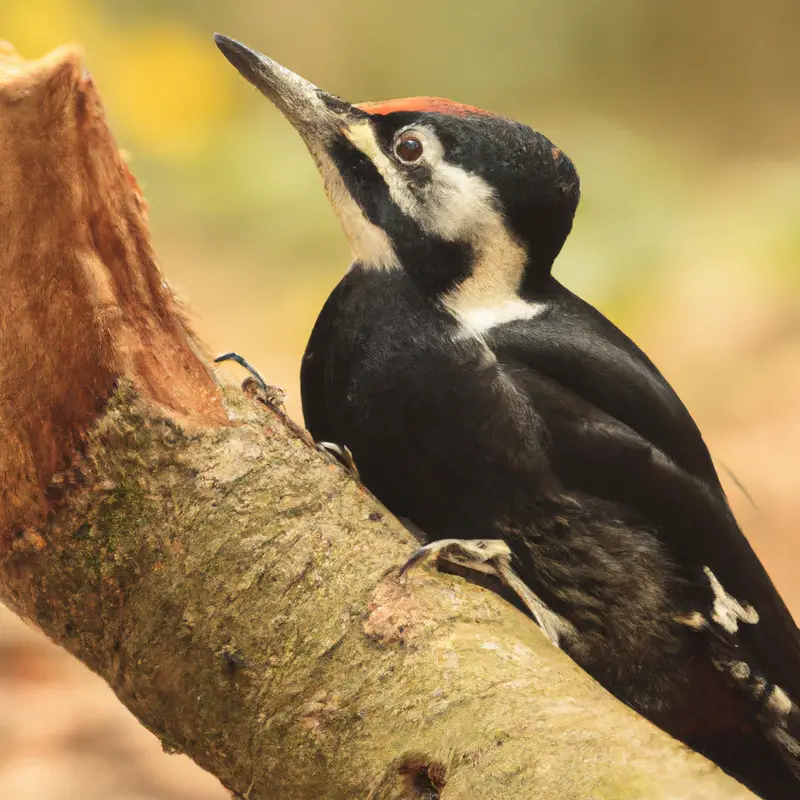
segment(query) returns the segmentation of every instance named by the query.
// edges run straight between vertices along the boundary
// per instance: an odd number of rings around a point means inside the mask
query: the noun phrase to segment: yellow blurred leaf
[[[84,43],[89,39],[102,38],[103,32],[102,12],[85,0],[26,0],[19,2],[0,2],[0,29],[2,37],[10,41],[20,53],[30,58],[38,57],[69,40]]]
[[[220,67],[218,54],[211,41],[175,24],[163,23],[120,33],[119,57],[108,64],[105,72],[104,95],[113,99],[113,115],[125,131],[137,138],[149,149],[171,155],[193,150],[201,144],[205,135],[226,115],[230,105],[227,77]]]

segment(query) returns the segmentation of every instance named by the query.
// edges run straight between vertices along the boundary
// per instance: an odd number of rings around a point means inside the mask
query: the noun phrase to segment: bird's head
[[[544,136],[524,125],[482,110],[437,98],[417,98],[353,105],[327,93],[268,58],[231,39],[216,34],[217,46],[240,73],[274,103],[302,136],[323,177],[328,197],[344,228],[356,261],[366,268],[406,270],[424,289],[467,306],[506,301],[547,274],[569,233],[579,197],[579,180],[572,162]]]

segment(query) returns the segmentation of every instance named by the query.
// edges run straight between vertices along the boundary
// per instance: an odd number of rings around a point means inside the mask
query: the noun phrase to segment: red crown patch
[[[479,108],[459,103],[441,97],[410,97],[378,102],[367,102],[356,104],[356,107],[370,114],[382,115],[402,111],[411,112],[415,111],[445,114],[464,117],[473,115],[494,116],[492,113]]]

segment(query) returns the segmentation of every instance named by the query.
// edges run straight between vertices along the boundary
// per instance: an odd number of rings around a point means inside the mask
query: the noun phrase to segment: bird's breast
[[[529,403],[517,395],[513,385],[481,337],[464,336],[460,322],[429,299],[422,297],[396,273],[368,273],[354,269],[339,284],[322,310],[309,342],[301,373],[304,415],[313,437],[350,447],[365,484],[393,511],[435,530],[437,536],[457,527],[459,537],[491,513],[498,497],[508,497],[508,486],[518,486],[525,495],[535,488],[542,464],[535,418]]]

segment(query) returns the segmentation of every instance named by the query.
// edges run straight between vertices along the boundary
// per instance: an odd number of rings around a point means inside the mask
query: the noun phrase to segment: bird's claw
[[[234,352],[228,352],[218,356],[214,359],[214,363],[221,363],[227,361],[233,361],[247,370],[261,393],[260,398],[266,405],[276,409],[281,410],[285,402],[286,394],[283,389],[273,386],[267,384],[256,369],[245,359],[240,355]]]
[[[351,451],[346,445],[342,446],[335,443],[322,441],[317,443],[317,448],[332,455],[338,461],[349,470],[354,477],[360,481],[360,476]]]
[[[439,557],[470,569],[494,575],[518,596],[548,638],[554,645],[559,646],[560,637],[565,634],[570,634],[575,630],[569,621],[552,611],[522,580],[511,567],[511,550],[507,543],[501,540],[468,540],[446,539],[433,542],[418,549],[409,557],[400,569],[401,576],[413,567]]]
[[[408,559],[400,569],[401,576],[414,566],[442,557],[451,562],[474,569],[492,574],[498,574],[493,562],[499,559],[510,561],[511,553],[509,546],[503,540],[471,540],[446,539],[432,542],[416,550]]]

